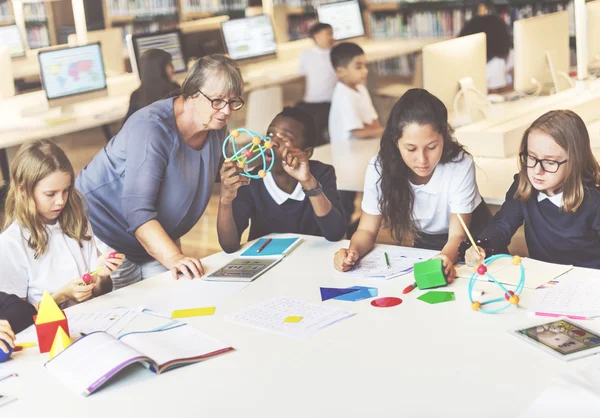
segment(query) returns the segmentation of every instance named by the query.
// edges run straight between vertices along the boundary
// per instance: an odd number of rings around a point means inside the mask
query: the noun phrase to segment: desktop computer
[[[22,40],[20,31],[17,25],[11,25],[7,26],[0,26],[0,45],[7,45],[10,50],[11,57],[24,57],[26,53],[23,41]]]
[[[360,37],[365,35],[365,31],[361,13],[358,1],[354,0],[320,5],[317,9],[318,21],[324,23],[330,24],[333,28],[334,36],[334,40],[342,40],[351,38]]]
[[[184,55],[190,59],[194,58],[198,59],[206,55],[217,54],[223,54],[227,52],[224,44],[223,37],[220,28],[204,31],[182,33],[182,44]]]
[[[225,46],[230,57],[235,60],[242,60],[272,56],[276,56],[277,48],[273,27],[269,16],[265,15],[255,16],[230,20],[222,23],[221,28]]]
[[[140,74],[138,65],[141,56],[146,50],[153,49],[161,49],[171,54],[174,68],[174,73],[182,73],[187,71],[187,58],[182,47],[182,36],[180,30],[176,29],[174,30],[150,33],[133,34],[135,35],[128,34],[126,40],[132,68],[139,78]]]
[[[514,50],[514,90],[525,92],[535,90],[536,95],[545,92],[558,92],[571,87],[572,83],[568,75],[570,59],[569,40],[569,15],[567,11],[564,11],[541,16],[518,20],[513,24]]]
[[[449,113],[453,111],[455,115],[452,119],[455,125],[461,125],[481,119],[485,116],[480,105],[489,106],[486,97],[487,93],[486,70],[486,36],[484,32],[432,44],[423,47],[423,87],[441,100],[448,109]],[[467,111],[462,116],[459,107]]]
[[[587,19],[588,41],[588,51],[589,67],[597,71],[600,70],[600,0],[596,0],[587,3],[587,13],[588,21]]]
[[[46,94],[47,102],[43,104],[44,109],[37,109],[43,112],[49,108],[60,107],[63,115],[72,113],[72,106],[78,103],[107,96],[108,92],[101,48],[99,43],[63,48],[40,52],[38,56],[42,86]]]

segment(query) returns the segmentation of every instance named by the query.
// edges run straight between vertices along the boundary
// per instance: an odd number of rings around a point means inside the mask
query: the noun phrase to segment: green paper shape
[[[447,284],[445,276],[443,272],[442,260],[439,258],[435,258],[423,262],[415,263],[413,272],[417,286],[420,290],[444,286]]]
[[[430,304],[434,304],[446,302],[453,301],[455,300],[455,296],[454,292],[436,291],[430,291],[418,297],[418,299],[425,302]]]

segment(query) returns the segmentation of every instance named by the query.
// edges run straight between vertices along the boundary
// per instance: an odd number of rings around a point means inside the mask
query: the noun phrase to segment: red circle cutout
[[[402,299],[395,297],[383,297],[373,300],[371,303],[372,306],[377,307],[385,308],[386,307],[391,307],[396,306],[402,303]]]

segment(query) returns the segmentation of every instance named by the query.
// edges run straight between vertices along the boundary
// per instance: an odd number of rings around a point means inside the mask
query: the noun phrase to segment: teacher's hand
[[[172,273],[175,280],[179,279],[179,273],[190,279],[199,278],[204,274],[204,270],[202,265],[199,259],[193,257],[189,257],[182,254],[178,254],[172,258],[170,265],[170,269]]]

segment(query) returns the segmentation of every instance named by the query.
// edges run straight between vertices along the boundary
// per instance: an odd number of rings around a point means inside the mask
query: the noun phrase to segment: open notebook
[[[156,331],[128,333],[116,338],[104,332],[96,332],[79,339],[58,355],[46,363],[45,367],[68,387],[85,396],[89,395],[99,388],[120,371],[133,364],[140,363],[158,374],[175,368],[202,361],[208,358],[233,350],[234,349],[185,324],[181,324],[170,328]]]

